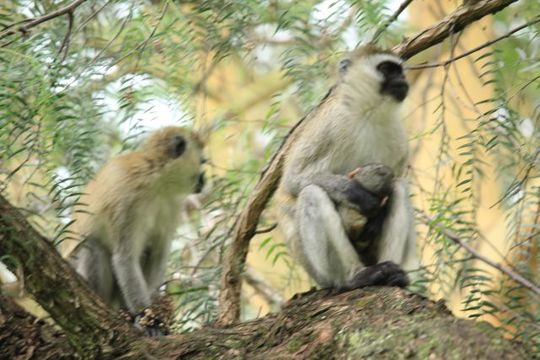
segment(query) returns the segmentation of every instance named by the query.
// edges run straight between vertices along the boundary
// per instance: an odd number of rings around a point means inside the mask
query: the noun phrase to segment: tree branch
[[[72,3],[64,7],[45,15],[32,19],[26,19],[20,22],[14,24],[8,25],[0,35],[0,40],[17,33],[18,32],[26,33],[32,28],[45,22],[58,17],[62,16],[66,14],[72,14],[74,10],[87,0],[77,0]]]
[[[281,306],[284,301],[281,295],[273,288],[271,284],[267,281],[258,273],[252,268],[248,268],[244,274],[244,279],[246,283],[252,286],[257,294],[258,294],[270,305]]]
[[[89,289],[84,282],[61,257],[50,242],[34,230],[21,213],[12,206],[4,197],[0,194],[0,254],[8,254],[2,257],[2,262],[15,274],[23,273],[25,286],[36,300],[65,332],[71,345],[80,353],[92,353],[102,357],[106,351],[114,353],[116,347],[122,347],[136,340],[139,336],[132,327],[116,313],[109,309],[94,292]]]
[[[156,338],[142,338],[128,348],[116,350],[125,354],[117,357],[92,356],[84,353],[83,359],[183,359],[311,359],[371,359],[375,358],[452,359],[456,358],[477,359],[528,359],[527,346],[502,338],[496,329],[484,323],[455,318],[443,305],[395,287],[371,287],[329,296],[325,290],[299,294],[285,304],[280,312],[227,328],[207,327],[183,334]],[[70,353],[65,354],[64,338],[46,337],[51,332],[41,327],[12,328],[15,324],[9,314],[2,311],[5,304],[0,300],[0,359],[68,359],[79,358]],[[43,349],[41,339],[45,340],[47,348]],[[40,332],[35,336],[34,329]],[[28,347],[29,340],[34,342]]]
[[[383,25],[379,27],[372,38],[371,42],[376,42],[382,34],[393,22],[397,20],[397,19],[406,8],[411,4],[413,0],[404,0],[397,10],[395,12]]]
[[[469,25],[487,15],[495,13],[503,9],[518,0],[483,0],[466,2],[461,5],[453,12],[447,16],[438,23],[422,31],[410,39],[407,39],[392,49],[405,59],[407,59],[441,42],[453,34],[460,32]]]
[[[221,289],[219,297],[219,309],[218,322],[222,325],[229,325],[239,320],[240,311],[241,275],[243,271],[250,241],[254,235],[262,212],[277,188],[281,177],[284,159],[287,152],[298,133],[302,131],[305,116],[294,126],[281,147],[270,161],[256,186],[236,224],[231,242],[224,257],[221,281]],[[406,59],[442,41],[451,35],[462,30],[471,23],[487,15],[501,10],[517,0],[484,0],[469,4],[464,4],[460,6],[453,12],[436,24],[421,32],[410,40],[406,40],[392,50]]]
[[[497,42],[504,39],[509,37],[515,33],[536,23],[540,22],[540,17],[536,17],[535,19],[511,30],[505,34],[501,36],[469,50],[461,54],[443,61],[434,63],[425,63],[416,65],[406,66],[407,70],[415,70],[427,68],[432,68],[441,66],[445,66],[453,62],[468,56],[480,50],[492,45]]]
[[[48,322],[36,318],[32,315],[28,313],[14,302],[12,298],[0,294],[0,342],[2,345],[0,348],[0,358],[5,359],[69,359],[73,358],[73,350],[66,342],[65,334],[60,333],[59,329],[55,327]]]
[[[540,287],[521,275],[508,268],[496,263],[490,259],[481,254],[470,245],[461,240],[457,234],[450,230],[436,223],[436,221],[423,212],[419,212],[423,221],[429,226],[435,229],[461,247],[468,251],[472,256],[505,274],[512,279],[535,293],[540,295]]]

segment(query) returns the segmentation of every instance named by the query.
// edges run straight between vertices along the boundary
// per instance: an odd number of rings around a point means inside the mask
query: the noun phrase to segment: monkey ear
[[[340,61],[338,65],[339,74],[342,75],[344,75],[347,71],[352,62],[350,59],[346,58]]]
[[[185,151],[187,147],[187,143],[184,137],[178,135],[174,137],[169,151],[172,158],[177,158],[181,156]]]

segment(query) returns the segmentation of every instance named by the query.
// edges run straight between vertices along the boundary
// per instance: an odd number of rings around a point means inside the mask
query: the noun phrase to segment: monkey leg
[[[402,266],[403,270],[413,270],[419,268],[419,262],[416,253],[416,244],[414,224],[414,213],[409,199],[408,186],[406,180],[402,179],[395,182],[393,193],[389,204],[390,208],[382,227],[382,232],[379,245],[378,256],[379,261],[391,261]]]
[[[304,265],[307,271],[316,282],[322,287],[341,288],[348,288],[350,280],[359,269],[364,268],[354,248],[348,238],[343,227],[342,222],[333,202],[327,194],[321,187],[314,185],[308,185],[300,193],[297,201],[296,212],[296,219],[298,232],[299,250],[303,255]]]
[[[323,189],[315,185],[309,185],[302,190],[298,198],[296,212],[300,252],[303,254],[304,267],[320,286],[342,289],[351,289],[368,286],[397,286],[404,287],[408,285],[408,279],[406,273],[395,263],[391,261],[385,261],[371,266],[365,267],[345,231],[340,215],[333,202]]]
[[[74,255],[76,271],[86,280],[90,287],[108,303],[112,302],[114,280],[110,262],[110,255],[108,251],[95,240],[88,238],[77,249]]]

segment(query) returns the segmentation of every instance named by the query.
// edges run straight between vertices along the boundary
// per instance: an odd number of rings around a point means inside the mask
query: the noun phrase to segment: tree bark
[[[69,359],[73,358],[73,349],[67,344],[67,340],[64,334],[50,324],[42,320],[38,320],[14,303],[11,298],[0,295],[0,359],[29,359],[33,358],[45,360],[49,359],[54,360]]]
[[[89,289],[84,282],[61,257],[51,243],[31,227],[19,211],[12,206],[4,197],[0,195],[0,257],[9,270],[17,274],[22,273],[26,289],[64,331],[70,344],[82,354],[87,354],[88,358],[97,357],[104,358],[118,356],[116,349],[126,347],[138,338],[136,331],[116,313],[109,309],[94,292]]]
[[[224,328],[207,327],[191,333],[154,339],[140,338],[138,342],[116,349],[120,359],[258,359],[394,359],[399,358],[420,359],[527,359],[532,357],[521,347],[500,338],[500,334],[488,324],[454,318],[444,306],[398,288],[374,287],[333,295],[324,290],[298,295],[287,303],[281,312],[256,320]],[[75,353],[67,351],[61,335],[50,335],[53,330],[45,324],[24,319],[24,327],[12,318],[20,317],[20,309],[11,314],[4,312],[2,305],[0,315],[0,341],[5,344],[0,351],[0,359],[16,359],[15,353],[30,355],[24,359],[58,359],[74,357]]]

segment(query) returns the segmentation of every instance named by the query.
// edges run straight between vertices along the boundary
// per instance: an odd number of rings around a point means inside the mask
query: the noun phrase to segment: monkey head
[[[202,165],[206,160],[203,154],[204,143],[198,134],[185,128],[173,126],[169,126],[158,130],[152,133],[142,145],[140,150],[146,157],[153,167],[157,169],[159,173],[159,180],[162,184],[164,188],[179,189],[186,189],[191,188],[195,192],[200,192],[204,184],[204,173],[202,169]]]
[[[338,67],[340,76],[340,82],[337,86],[343,88],[346,100],[352,105],[359,102],[366,110],[384,105],[399,105],[407,96],[409,87],[403,71],[403,61],[396,55],[390,51],[380,49],[371,44],[357,49],[341,60]]]
[[[377,163],[370,163],[358,168],[349,174],[349,177],[362,185],[365,189],[378,196],[386,196],[390,194],[392,189],[394,177],[393,171],[387,166]]]

